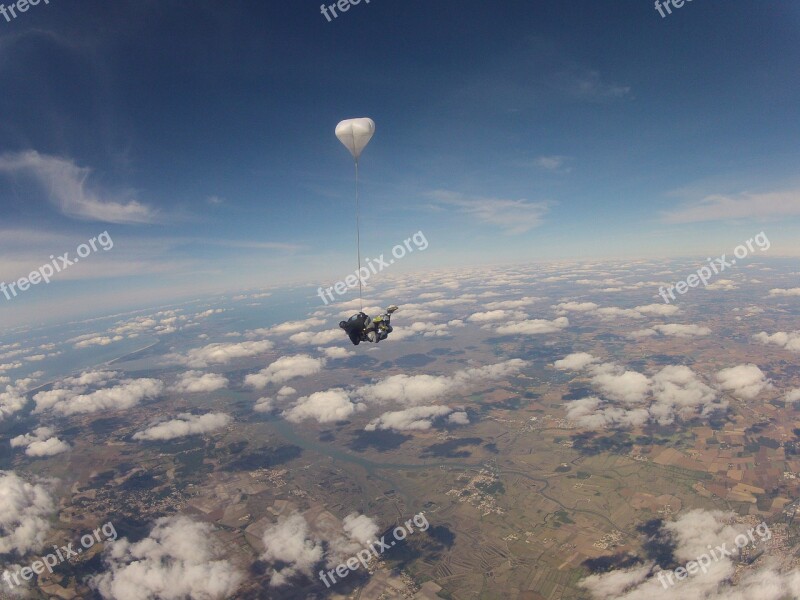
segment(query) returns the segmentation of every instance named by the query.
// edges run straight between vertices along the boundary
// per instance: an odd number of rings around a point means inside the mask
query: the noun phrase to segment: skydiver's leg
[[[396,305],[392,305],[387,308],[385,312],[382,316],[390,332],[392,329],[390,324],[391,316],[398,308]]]
[[[385,333],[389,326],[388,323],[387,316],[388,315],[384,314],[377,317],[372,321],[371,326],[376,330],[378,335],[377,340],[378,341],[386,338]]]
[[[391,315],[399,308],[395,305],[390,305],[386,310],[385,314],[383,316],[386,327],[385,333],[385,337],[388,337],[388,334],[392,333],[393,329],[390,323]]]

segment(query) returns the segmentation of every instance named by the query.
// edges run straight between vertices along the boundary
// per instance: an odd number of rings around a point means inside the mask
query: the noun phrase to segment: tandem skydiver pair
[[[390,323],[391,316],[398,308],[395,304],[387,308],[385,313],[372,319],[363,312],[359,312],[346,321],[342,321],[338,324],[347,334],[353,344],[357,345],[361,342],[371,342],[378,343],[382,340],[386,339],[393,329]]]

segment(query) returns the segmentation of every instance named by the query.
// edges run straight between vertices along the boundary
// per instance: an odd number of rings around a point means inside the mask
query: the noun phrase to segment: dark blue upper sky
[[[720,254],[762,230],[770,233],[775,254],[798,255],[800,125],[800,5],[792,1],[692,0],[663,19],[650,1],[590,2],[364,0],[329,23],[320,11],[320,1],[216,2],[49,0],[0,26],[0,280],[11,281],[106,229],[115,241],[114,249],[64,273],[64,278],[26,293],[25,305],[40,310],[81,305],[91,297],[103,307],[173,298],[204,290],[259,286],[286,280],[326,283],[340,279],[354,267],[353,162],[332,134],[338,120],[367,115],[375,120],[378,131],[363,157],[363,254],[374,257],[422,229],[431,247],[409,267],[582,257]]]

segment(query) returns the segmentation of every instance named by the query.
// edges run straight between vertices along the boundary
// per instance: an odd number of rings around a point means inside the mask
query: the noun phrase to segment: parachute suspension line
[[[357,241],[357,246],[358,268],[357,273],[359,284],[359,292],[360,312],[363,312],[363,301],[362,278],[360,271],[361,267],[360,240],[360,223],[359,188],[359,176],[358,161],[356,158],[355,163],[356,202],[356,219]]]

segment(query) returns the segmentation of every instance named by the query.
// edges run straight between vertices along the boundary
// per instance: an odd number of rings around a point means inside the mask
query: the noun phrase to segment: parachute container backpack
[[[375,129],[375,122],[369,118],[355,118],[341,121],[335,129],[336,136],[352,155],[355,163],[355,186],[357,249],[359,292],[360,307],[363,311],[363,289],[361,273],[360,230],[359,183],[359,159],[362,152],[374,135]]]

